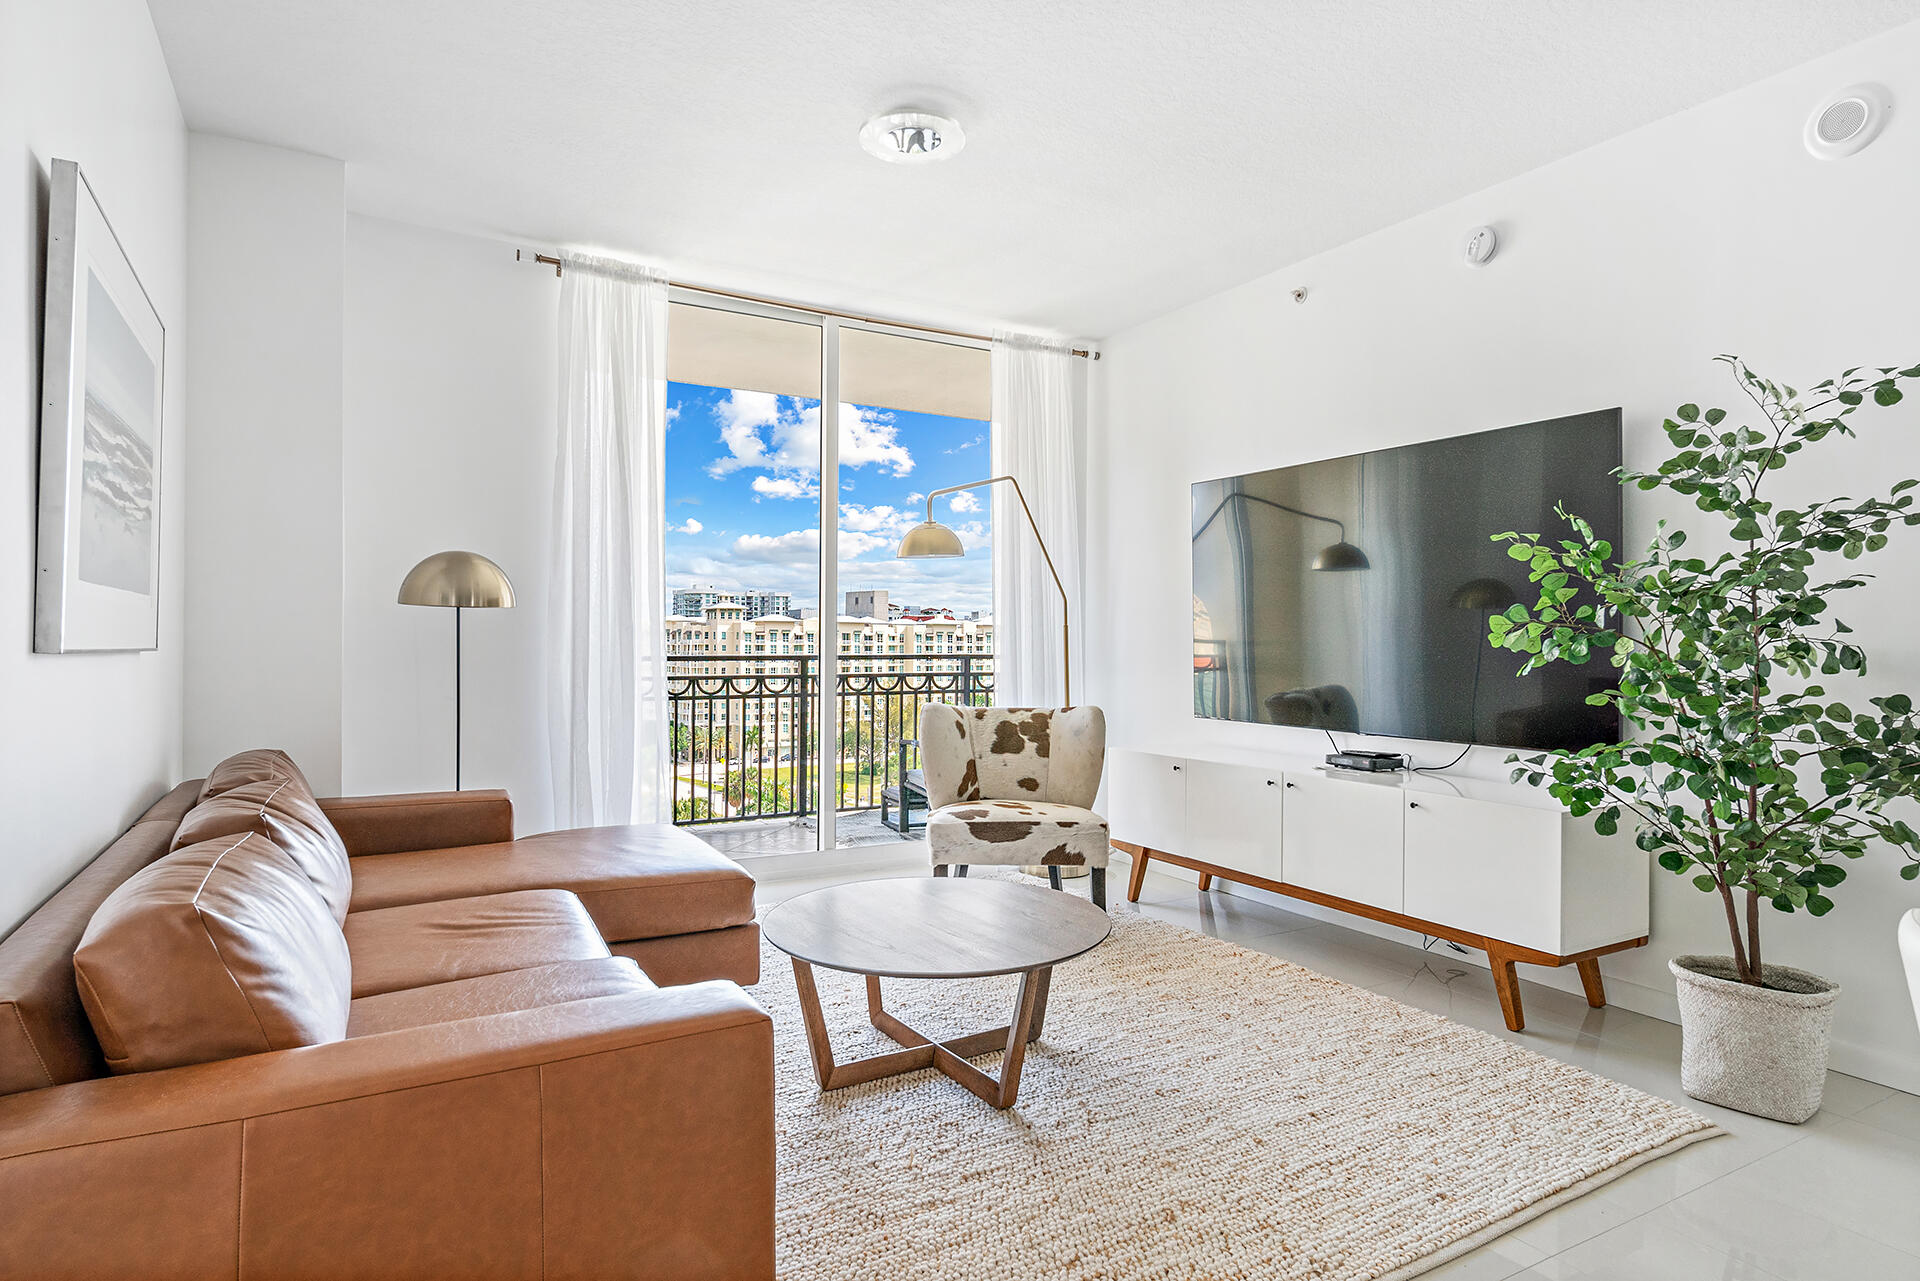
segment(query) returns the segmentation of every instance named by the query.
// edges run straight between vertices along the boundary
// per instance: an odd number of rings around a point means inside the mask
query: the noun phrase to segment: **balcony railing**
[[[672,737],[674,822],[682,826],[814,815],[818,808],[818,736],[821,726],[819,658],[813,655],[692,655],[670,657],[668,694]],[[825,725],[835,747],[839,812],[878,809],[883,789],[898,783],[901,769],[918,764],[910,742],[918,738],[919,708],[930,702],[983,707],[993,700],[992,654],[849,655],[841,654],[833,699],[825,711]]]

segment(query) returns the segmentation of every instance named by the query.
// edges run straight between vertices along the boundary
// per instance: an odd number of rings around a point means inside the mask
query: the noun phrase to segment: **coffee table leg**
[[[834,1060],[810,964],[794,956],[792,963],[810,1054],[821,1089],[827,1089],[833,1074]]]
[[[792,958],[796,982],[813,1065],[822,1091],[831,1090],[920,1069],[934,1065],[934,1051],[930,1044],[841,1063],[835,1060],[810,965],[798,958]]]
[[[982,1097],[999,1109],[1010,1108],[1016,1100],[1027,1043],[1038,1034],[1036,1019],[1044,1016],[1041,1007],[1050,984],[1050,967],[1023,973],[1016,1003],[1015,1015],[1009,1030],[995,1098]],[[936,1050],[936,1063],[946,1069]],[[956,1077],[973,1089],[971,1082]]]
[[[1012,1021],[1006,1026],[937,1043],[899,1020],[884,1009],[880,979],[867,976],[868,1009],[872,1025],[906,1048],[845,1063],[835,1062],[810,964],[791,958],[814,1071],[824,1091],[933,1066],[997,1109],[1010,1108],[1016,1100],[1027,1045],[1041,1034],[1050,990],[1051,966],[1021,973]],[[967,1059],[998,1049],[1004,1052],[998,1079],[973,1066]]]

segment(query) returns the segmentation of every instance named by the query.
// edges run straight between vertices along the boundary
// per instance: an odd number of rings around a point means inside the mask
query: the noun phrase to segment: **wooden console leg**
[[[1489,948],[1488,955],[1498,996],[1506,1025],[1510,1031],[1518,1032],[1524,1029],[1524,1015],[1514,960],[1497,949]]]
[[[1592,957],[1576,961],[1576,966],[1589,1006],[1593,1008],[1603,1008],[1606,1004],[1603,981],[1597,958]]]
[[[1131,867],[1126,897],[1128,901],[1137,903],[1140,897],[1149,861],[1149,854],[1145,847],[1137,847],[1131,851]]]
[[[1202,892],[1206,892],[1210,889],[1213,878],[1211,873],[1199,873],[1198,889]]]

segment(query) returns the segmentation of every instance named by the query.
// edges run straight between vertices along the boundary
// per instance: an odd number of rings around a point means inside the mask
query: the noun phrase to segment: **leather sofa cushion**
[[[250,832],[261,834],[290,857],[313,883],[339,924],[345,920],[352,888],[350,866],[345,846],[316,801],[291,778],[244,783],[199,803],[184,817],[172,843],[175,849],[213,839]]]
[[[80,995],[110,1068],[117,1073],[143,1071],[338,1040],[346,1033],[351,968],[345,939],[318,891],[291,858],[258,834],[248,833],[185,847],[147,866],[119,886],[95,912],[72,959]]]
[[[353,998],[447,983],[472,977],[565,962],[608,958],[611,954],[577,897],[562,890],[530,890],[350,912],[343,927],[351,962]]]
[[[650,981],[663,988],[724,978],[747,988],[759,983],[761,976],[760,926],[752,923],[718,930],[610,943],[614,955],[635,959]]]
[[[238,787],[257,782],[291,780],[310,798],[314,795],[309,782],[289,755],[282,750],[261,748],[241,752],[227,758],[214,767],[202,783],[199,800],[204,801]]]
[[[0,1096],[104,1076],[109,1073],[76,986],[72,957],[94,913],[121,882],[168,852],[170,839],[181,817],[195,802],[202,784],[197,778],[168,792],[136,823],[76,873],[72,879],[0,941]]]
[[[754,921],[754,880],[741,867],[689,833],[662,823],[556,831],[500,843],[352,858],[352,911],[535,888],[562,888],[576,893],[607,942],[619,942],[726,928]]]
[[[353,1038],[466,1019],[544,1007],[570,1001],[654,990],[655,986],[629,957],[567,962],[484,975],[429,986],[370,995],[351,1002],[346,1036]]]

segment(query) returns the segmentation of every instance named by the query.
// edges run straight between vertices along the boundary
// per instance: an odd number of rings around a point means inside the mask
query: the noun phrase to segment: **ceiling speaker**
[[[1837,159],[1852,155],[1867,146],[1882,130],[1892,109],[1891,98],[1884,86],[1860,83],[1824,100],[1809,117],[1804,130],[1804,143],[1811,154],[1822,159]]]

